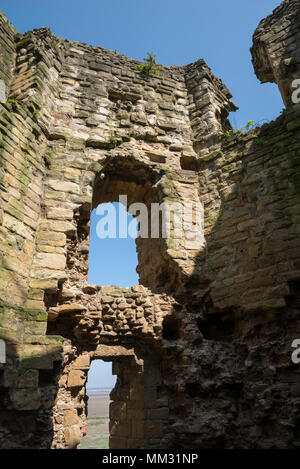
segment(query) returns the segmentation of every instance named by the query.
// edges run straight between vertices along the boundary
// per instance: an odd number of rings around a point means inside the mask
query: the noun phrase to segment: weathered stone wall
[[[3,104],[9,92],[9,88],[13,75],[13,71],[15,64],[15,56],[16,54],[14,37],[17,32],[13,26],[4,15],[0,11],[0,46],[1,44],[0,53],[1,68],[0,71],[0,100]]]
[[[49,320],[48,333],[56,332],[66,338],[64,350],[64,365],[59,382],[60,386],[54,410],[55,416],[55,430],[57,437],[54,442],[54,448],[77,446],[80,442],[85,426],[86,408],[85,393],[84,388],[91,359],[101,359],[113,361],[113,372],[118,375],[117,384],[111,396],[113,400],[110,411],[111,425],[110,448],[136,448],[148,446],[156,447],[163,434],[163,429],[168,417],[168,402],[165,397],[165,390],[157,391],[163,385],[161,357],[157,351],[159,338],[167,333],[163,329],[163,320],[174,308],[176,302],[165,295],[156,295],[139,285],[131,288],[103,287],[86,287],[78,303],[68,302],[51,309]],[[68,418],[71,411],[73,417],[70,424]]]
[[[273,14],[269,16],[261,21],[253,36],[253,46],[251,50],[253,59],[253,63],[256,74],[258,78],[262,83],[269,82],[277,83],[286,107],[291,104],[291,96],[294,90],[291,86],[293,80],[299,79],[300,62],[299,59],[300,35],[299,27],[300,17],[300,9],[298,0],[287,0],[274,10]]]
[[[244,134],[228,134],[228,113],[236,108],[225,85],[213,75],[203,60],[184,67],[165,67],[162,76],[148,76],[137,72],[137,62],[114,52],[56,38],[46,27],[19,36],[0,14],[5,45],[2,54],[8,59],[9,100],[0,105],[1,205],[0,336],[7,342],[7,364],[0,366],[0,447],[77,448],[86,430],[87,402],[85,384],[91,359],[111,360],[118,379],[112,395],[110,444],[112,448],[298,447],[299,443],[299,371],[291,361],[291,342],[300,337],[299,312],[299,211],[300,203],[298,186],[300,105],[290,106],[276,121]],[[203,207],[203,219],[197,227],[197,241],[191,244],[187,238],[137,239],[140,285],[127,289],[87,285],[90,212],[102,202],[117,201],[120,194],[126,194],[130,203],[193,202]],[[279,17],[296,38],[299,25],[295,20],[299,2],[287,1],[267,21],[272,39]],[[262,60],[260,28],[254,39],[254,62]],[[288,50],[276,35],[279,56]],[[274,79],[281,88],[282,76],[274,73]],[[293,54],[299,59],[294,39]]]
[[[295,106],[287,111],[274,122],[252,131],[245,136],[239,135],[224,138],[218,150],[205,155],[200,161],[200,200],[204,203],[205,223],[205,237],[209,254],[199,252],[197,269],[209,282],[210,295],[215,306],[221,309],[233,307],[237,305],[245,311],[250,312],[258,309],[284,307],[286,304],[285,297],[291,293],[287,282],[294,279],[299,269],[297,254],[299,247],[298,207],[299,199],[298,179],[299,133],[299,106]]]

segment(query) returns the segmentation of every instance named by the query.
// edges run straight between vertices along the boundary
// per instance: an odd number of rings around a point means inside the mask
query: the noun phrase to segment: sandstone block
[[[72,220],[73,218],[73,211],[71,210],[58,207],[56,208],[52,207],[47,209],[47,218],[51,219],[60,220]]]
[[[26,370],[18,379],[17,387],[20,388],[37,388],[38,386],[38,371],[36,370]]]
[[[7,98],[6,85],[3,79],[1,79],[0,82],[0,103],[6,103]]]
[[[71,222],[67,221],[53,220],[42,220],[40,223],[39,227],[41,231],[50,231],[68,233],[72,233],[76,230],[74,226]]]
[[[89,357],[88,353],[77,358],[74,362],[72,367],[76,370],[88,370],[90,366],[90,355]]]
[[[35,259],[35,264],[37,267],[41,267],[46,268],[57,270],[64,270],[66,265],[66,259],[65,255],[54,253],[37,253]]]
[[[101,298],[101,302],[104,304],[110,304],[114,302],[114,298],[110,296],[105,296]]]
[[[24,347],[24,353],[22,359],[22,367],[28,369],[53,369],[53,357],[47,353],[46,347],[42,345],[36,345],[26,344]]]
[[[76,409],[71,409],[73,410],[66,410],[64,413],[64,424],[68,426],[77,425],[79,421],[78,416]]]
[[[68,377],[68,387],[72,388],[75,387],[79,387],[84,385],[86,379],[84,373],[80,370],[71,370]]]
[[[3,217],[3,226],[15,233],[28,240],[32,240],[33,237],[31,231],[20,221],[16,219],[10,215],[6,213],[5,213]]]
[[[73,303],[71,304],[64,304],[57,307],[57,311],[60,313],[65,313],[75,311],[86,311],[86,307],[84,305],[77,303]]]
[[[37,235],[37,242],[41,244],[43,244],[60,247],[65,246],[66,242],[66,235],[63,233],[57,232],[39,231]]]
[[[136,123],[139,124],[143,125],[147,125],[147,118],[145,114],[146,113],[140,112],[134,112],[132,113],[131,114],[131,120]]]
[[[67,181],[53,180],[49,180],[48,183],[49,187],[57,191],[65,192],[69,193],[78,194],[80,193],[80,189],[79,185],[72,182]]]
[[[76,448],[80,442],[82,437],[82,434],[79,425],[74,425],[66,428],[65,433],[65,439],[66,445],[68,449],[76,449]]]
[[[37,281],[39,285],[46,285],[45,288],[54,288],[54,281],[56,286],[57,284],[57,280],[64,279],[66,278],[66,272],[61,270],[52,270],[40,268],[34,268],[31,273],[32,278],[31,282],[36,281]],[[37,288],[43,288],[45,287],[40,286]]]

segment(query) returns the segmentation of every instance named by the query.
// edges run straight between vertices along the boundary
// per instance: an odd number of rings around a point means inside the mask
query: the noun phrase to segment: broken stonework
[[[300,337],[299,304],[300,272],[299,197],[300,105],[291,103],[289,83],[299,75],[299,0],[286,0],[255,31],[252,52],[255,70],[261,81],[276,81],[288,108],[274,121],[245,134],[231,132],[227,114],[236,109],[229,91],[202,60],[182,67],[165,67],[161,76],[144,75],[137,70],[138,62],[103,48],[58,39],[45,27],[20,35],[0,12],[2,66],[0,80],[4,81],[8,100],[0,103],[0,338],[6,341],[6,363],[0,363],[0,448],[79,448],[82,436],[86,433],[87,398],[85,388],[90,362],[97,359],[112,361],[117,383],[111,394],[110,421],[110,448],[296,448],[300,446],[299,367],[291,362],[292,342]],[[192,201],[202,206],[204,223],[198,230],[197,246],[186,243],[186,238],[137,238],[139,285],[127,289],[87,284],[90,212],[101,203],[118,201],[120,194],[127,194],[128,203],[184,203]]]

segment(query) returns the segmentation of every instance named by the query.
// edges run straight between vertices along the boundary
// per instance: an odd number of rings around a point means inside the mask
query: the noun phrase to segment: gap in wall
[[[89,262],[88,283],[104,286],[130,287],[139,283],[139,278],[136,269],[138,263],[135,239],[136,237],[137,223],[133,216],[129,214],[120,202],[101,204],[91,213]],[[116,377],[112,375],[112,362],[105,362],[101,360],[94,360],[89,371],[86,391],[88,398],[87,434],[82,440],[81,445],[82,449],[102,449],[109,448],[109,411],[110,399],[109,395],[116,382]],[[130,227],[131,237],[128,233]],[[131,236],[135,231],[135,237]]]
[[[116,381],[116,376],[112,375],[112,362],[105,362],[102,360],[98,359],[92,361],[90,369],[88,373],[88,378],[86,386],[86,393],[88,397],[87,410],[87,435],[81,440],[81,449],[109,449],[109,417],[110,395],[111,390],[114,388]]]
[[[256,77],[251,76],[251,80],[247,83],[244,84],[243,93],[239,95],[238,89],[236,93],[233,86],[231,90],[233,94],[233,100],[240,108],[234,112],[230,112],[228,117],[233,129],[236,131],[246,126],[248,122],[253,120],[255,124],[255,127],[261,127],[262,125],[278,118],[285,107],[279,90],[277,84],[273,83],[269,83],[259,84]],[[255,86],[255,92],[251,97],[251,89],[253,92],[253,80],[258,82],[259,86]]]
[[[88,282],[91,284],[97,284],[103,286],[112,286],[129,287],[139,283],[139,278],[136,269],[138,263],[135,239],[128,235],[124,238],[124,228],[131,226],[131,233],[137,225],[136,220],[128,213],[123,205],[118,202],[110,204],[100,204],[97,209],[93,210],[91,216],[90,239],[89,264]],[[116,220],[111,219],[115,210]],[[108,236],[105,238],[99,238],[99,232],[103,236]],[[113,210],[107,206],[112,206]],[[115,233],[117,237],[112,237]]]

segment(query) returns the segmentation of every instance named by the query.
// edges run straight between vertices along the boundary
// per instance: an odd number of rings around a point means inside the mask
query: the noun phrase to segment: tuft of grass
[[[244,133],[244,134],[253,129],[256,127],[256,124],[254,120],[249,120],[246,125],[236,130],[232,129],[229,130],[225,132],[225,136],[228,137],[229,137],[238,133]]]
[[[253,120],[249,120],[246,125],[237,129],[237,130],[232,129],[228,130],[224,133],[220,133],[221,138],[222,137],[225,137],[225,139],[229,138],[240,133],[242,134],[246,134],[250,131],[261,125],[261,124],[256,122]]]
[[[146,75],[153,75],[160,76],[163,69],[162,65],[158,64],[156,58],[156,54],[147,52],[147,57],[143,59],[145,64],[141,64],[136,67],[138,71]]]
[[[109,138],[109,142],[115,145],[118,143],[118,139],[114,136],[110,136]]]

